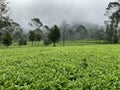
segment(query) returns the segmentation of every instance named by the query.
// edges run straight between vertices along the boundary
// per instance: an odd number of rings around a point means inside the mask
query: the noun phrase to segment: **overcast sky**
[[[98,24],[103,24],[105,17],[104,18],[105,9],[109,2],[114,0],[7,0],[11,3],[9,5],[11,8],[11,17],[16,21],[22,25],[22,27],[28,27],[28,22],[29,22],[31,18],[37,17],[40,18],[44,25],[46,24],[48,25],[59,24],[63,21],[65,20],[69,23],[74,22],[86,22]]]

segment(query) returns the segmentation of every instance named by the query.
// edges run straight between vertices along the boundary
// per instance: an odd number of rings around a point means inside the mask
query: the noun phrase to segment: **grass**
[[[28,45],[29,46],[17,47],[17,45],[14,49],[13,46],[12,46],[8,48],[4,48],[0,49],[0,90],[91,90],[119,90],[120,88],[120,71],[119,73],[120,67],[120,46],[118,45],[88,45],[80,46],[74,45],[76,46],[63,47],[59,44],[58,43],[58,47],[50,47],[52,46],[46,47],[32,47]]]
[[[91,45],[105,45],[104,41],[101,41],[99,44],[99,41],[93,40],[83,40],[79,41],[81,40],[78,40],[74,41],[65,41],[65,46],[78,46]],[[40,41],[39,45],[38,46],[38,42],[34,42],[34,45],[32,46],[32,42],[27,42],[27,45],[23,45],[23,46],[18,45],[18,43],[16,42],[12,43],[12,45],[7,48],[20,48],[23,47],[21,48],[26,47],[27,48],[28,47],[45,47],[43,43],[43,41]],[[55,44],[57,45],[55,46],[59,47],[63,47],[63,42],[61,41]],[[3,49],[1,48],[6,48],[3,44],[0,44],[0,48]],[[53,44],[48,45],[50,46],[46,46],[49,47],[53,47]]]

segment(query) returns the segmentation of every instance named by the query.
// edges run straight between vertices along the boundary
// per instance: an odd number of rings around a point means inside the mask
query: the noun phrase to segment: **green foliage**
[[[43,43],[45,46],[49,45],[51,43],[49,39],[45,39]]]
[[[106,28],[106,33],[107,37],[106,35],[106,40],[110,43],[111,43],[115,44],[118,43],[119,39],[117,35],[117,30],[115,28],[114,29],[112,25],[108,25],[107,23]]]
[[[28,24],[31,26],[36,28],[34,29],[41,29],[39,28],[43,26],[43,25],[39,18],[34,18],[30,20],[32,21]]]
[[[32,41],[32,45],[33,45],[33,41],[38,41],[39,42],[40,41],[42,37],[40,33],[36,31],[30,31],[29,34],[29,40]]]
[[[33,44],[34,39],[35,41],[35,35],[34,31],[29,31],[29,40],[32,41],[32,46]]]
[[[11,26],[11,23],[7,21],[0,21],[0,30],[5,27],[10,26]]]
[[[117,36],[115,34],[112,38],[112,43],[114,44],[118,43],[119,40]]]
[[[12,43],[12,37],[11,33],[7,32],[6,32],[3,37],[3,44],[6,46],[10,46]]]
[[[106,15],[108,15],[110,20],[110,23],[113,24],[113,27],[118,27],[118,26],[120,22],[120,0],[117,0],[109,3],[107,8],[105,9],[107,10]]]
[[[96,29],[95,36],[98,41],[99,39],[99,44],[100,42],[100,40],[104,40],[105,38],[105,32],[103,28],[102,27],[100,28],[97,30]]]
[[[106,37],[105,37],[108,42],[111,43],[112,43],[112,38],[113,32],[110,27],[111,26],[106,23]]]
[[[109,3],[107,8],[106,9],[106,15],[108,16],[109,20],[108,22],[107,20],[106,30],[107,36],[107,40],[111,43],[118,43],[117,31],[119,27],[120,19],[120,0],[117,0]]]
[[[16,48],[1,49],[0,52],[0,90],[52,90],[119,90],[120,88],[120,49],[119,51],[120,46],[118,45],[87,45],[89,46],[69,47],[64,47],[66,48],[58,47],[55,48],[51,47],[41,47],[43,48],[38,47]]]
[[[22,38],[23,39],[19,40],[18,44],[21,45],[27,45],[27,41]]]
[[[75,32],[79,35],[78,39],[80,40],[83,39],[81,40],[88,38],[88,34],[89,35],[87,30],[83,25],[79,25],[76,29]]]
[[[8,2],[5,1],[7,0],[0,0],[0,30],[3,28],[10,26],[11,26],[10,18],[7,16],[9,16],[8,13],[9,9],[8,6]]]
[[[30,20],[32,21],[28,23],[30,24],[29,25],[32,27],[34,27],[34,31],[30,31],[29,34],[29,40],[32,41],[32,45],[33,45],[33,41],[38,41],[39,42],[40,41],[42,37],[42,33],[43,33],[41,29],[41,28],[43,25],[39,18],[34,18]],[[39,44],[39,43],[38,42],[38,44]]]
[[[83,62],[81,66],[85,69],[87,68],[88,64],[87,65],[87,60],[85,59],[83,59]]]
[[[42,36],[41,35],[40,33],[35,33],[35,41],[40,41]]]
[[[54,25],[50,30],[49,34],[48,35],[49,41],[50,39],[53,43],[53,46],[55,46],[55,44],[60,38],[61,37],[60,30],[57,25]]]

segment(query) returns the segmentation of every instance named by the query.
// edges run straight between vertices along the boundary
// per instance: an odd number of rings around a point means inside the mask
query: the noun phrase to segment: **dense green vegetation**
[[[99,43],[99,40],[77,40],[75,41],[65,41],[65,47],[70,46],[78,46],[91,45],[103,45],[110,44],[104,41],[101,41],[101,43]],[[22,47],[20,48],[27,47],[25,48],[32,47],[53,47],[53,45],[51,42],[50,44],[45,46],[44,43],[44,41],[41,41],[38,45],[38,42],[36,41],[34,41],[33,45],[32,42],[27,42],[27,45],[20,45],[16,42],[12,43],[12,45],[7,48],[11,48]],[[63,42],[61,41],[57,43],[56,42],[56,47],[63,47]],[[1,42],[0,44],[0,48],[3,49],[1,48],[6,48],[6,46],[4,46]],[[120,42],[118,43],[119,45],[120,43]]]
[[[60,47],[37,47],[9,48],[5,49],[7,48],[0,49],[0,90],[91,90],[89,89],[96,90],[119,90],[120,88],[120,46],[118,45],[89,45],[87,46],[80,46]]]
[[[24,26],[23,27],[15,21],[9,17],[10,11],[7,0],[0,0],[0,90],[120,90],[120,45],[119,47],[120,41],[120,0],[117,0],[109,3],[106,9],[106,13],[105,14],[108,18],[108,20],[104,22],[103,26],[91,24],[86,24],[82,25],[82,23],[74,23],[68,24],[66,20],[60,25],[56,25],[48,26],[40,20],[37,14],[32,18],[28,24],[31,28],[27,33]],[[75,18],[78,20],[77,18],[81,18],[82,12],[80,16]],[[53,10],[48,10],[52,13]],[[53,15],[53,17],[55,16],[57,15]]]
[[[27,42],[31,41],[33,46],[33,42],[37,41],[39,46],[39,42],[42,40],[44,41],[44,45],[48,45],[52,42],[54,47],[58,41],[63,41],[63,46],[66,46],[65,41],[72,40],[70,41],[81,40],[91,39],[94,40],[99,40],[99,44],[102,40],[111,44],[116,44],[119,42],[120,36],[120,26],[119,28],[120,22],[120,0],[117,0],[109,3],[106,9],[106,14],[105,12],[106,17],[109,17],[105,21],[103,26],[91,24],[82,25],[82,23],[78,23],[68,24],[67,21],[64,21],[60,24],[62,25],[56,25],[48,26],[41,21],[39,17],[33,17],[28,24],[32,28],[29,30],[30,31],[25,33],[26,30],[22,29],[26,27],[23,27],[15,21],[9,17],[9,14],[10,10],[8,6],[8,2],[5,0],[1,0],[0,3],[0,42],[1,42],[6,46],[10,46],[12,43],[12,41],[15,42],[17,41],[19,45],[27,45]]]

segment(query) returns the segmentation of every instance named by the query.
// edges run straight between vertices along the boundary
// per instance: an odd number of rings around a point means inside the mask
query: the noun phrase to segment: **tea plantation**
[[[0,90],[120,90],[120,45],[89,45],[85,46],[78,46],[58,47],[31,47],[11,48],[6,48],[0,49]]]

